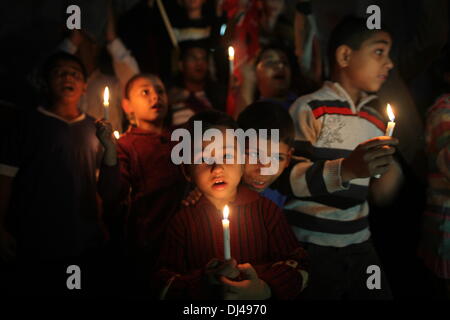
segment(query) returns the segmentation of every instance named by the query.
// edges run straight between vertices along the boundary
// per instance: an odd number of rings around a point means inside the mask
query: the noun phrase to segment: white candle
[[[229,209],[227,205],[226,204],[223,210],[223,218],[222,222],[223,228],[224,250],[224,258],[225,260],[229,260],[231,259],[230,246],[230,237],[229,222],[228,217],[229,213]]]
[[[388,123],[388,125],[385,132],[385,136],[387,136],[392,137],[395,126],[395,121],[394,123],[395,117],[395,116],[390,105],[391,104],[387,104],[387,108],[386,109],[388,116],[390,120]],[[382,175],[379,174],[375,175],[375,178],[380,178],[381,176]]]
[[[113,133],[116,139],[119,139],[120,138],[120,134],[119,131],[115,130]]]
[[[386,129],[385,135],[388,136],[392,137],[395,126],[395,121],[394,123],[395,117],[395,116],[390,105],[391,104],[387,104],[387,113],[390,120]]]
[[[106,86],[104,90],[103,100],[104,110],[104,118],[105,120],[109,120],[109,88]]]
[[[233,47],[231,46],[229,46],[228,49],[229,66],[230,72],[230,80],[232,76],[233,75],[234,67],[234,58],[235,52]]]

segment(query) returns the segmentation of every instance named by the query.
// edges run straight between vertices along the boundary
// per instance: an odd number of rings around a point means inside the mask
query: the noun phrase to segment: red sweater
[[[239,263],[251,263],[258,273],[259,277],[265,281],[271,288],[272,296],[281,299],[291,299],[297,297],[306,282],[304,269],[306,265],[306,253],[299,245],[282,212],[274,203],[241,185],[238,190],[237,199],[229,205],[231,255]],[[181,209],[170,222],[159,260],[159,271],[154,278],[154,285],[160,293],[170,280],[176,273],[181,275],[173,279],[165,298],[178,298],[211,299],[212,295],[204,279],[204,268],[211,258],[223,258],[223,239],[222,212],[217,210],[205,196],[194,206]]]
[[[102,167],[99,184],[102,197],[109,205],[128,200],[128,195],[130,202],[130,212],[127,224],[128,238],[133,244],[147,249],[156,253],[161,245],[162,236],[167,223],[176,211],[184,195],[186,182],[178,167],[171,162],[171,155],[172,143],[170,139],[170,133],[156,134],[132,126],[117,142],[119,164],[115,167]]]

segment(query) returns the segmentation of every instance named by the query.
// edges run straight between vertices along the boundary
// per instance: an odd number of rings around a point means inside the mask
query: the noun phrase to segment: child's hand
[[[96,127],[97,129],[96,134],[101,143],[105,149],[103,157],[103,163],[108,166],[115,166],[117,163],[117,152],[115,143],[115,139],[113,136],[112,127],[110,123],[103,119],[96,121]]]
[[[236,260],[232,259],[226,261],[222,261],[218,259],[214,258],[214,259],[210,260],[206,266],[206,273],[208,281],[211,285],[216,285],[220,284],[220,278],[223,277],[227,278],[234,279],[239,276],[240,272],[236,267],[237,263]]]
[[[394,161],[392,156],[395,152],[395,146],[398,145],[398,140],[395,138],[385,136],[381,136],[362,143],[355,148],[349,156],[342,162],[341,175],[343,182],[347,182],[353,179],[360,178],[365,178],[384,173],[388,170],[390,164]]]
[[[239,281],[235,281],[228,279],[225,277],[221,277],[221,281],[224,285],[224,300],[263,300],[271,298],[271,292],[270,288],[267,283],[260,279],[251,264],[245,263],[237,266],[245,280]]]
[[[183,201],[182,199],[182,204],[185,206],[195,205],[201,197],[203,195],[201,191],[196,187],[194,190],[193,189]]]
[[[14,259],[16,255],[16,241],[14,237],[2,227],[0,227],[0,260],[3,260],[5,263]]]
[[[107,121],[103,119],[96,121],[96,135],[103,146],[107,149],[112,147],[115,146],[112,127],[111,125],[112,124]]]

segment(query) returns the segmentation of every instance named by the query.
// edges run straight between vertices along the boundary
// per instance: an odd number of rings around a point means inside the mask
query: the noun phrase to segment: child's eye
[[[375,52],[377,55],[382,55],[384,52],[384,50],[382,49],[376,49]]]
[[[150,92],[148,89],[146,89],[142,91],[142,95],[147,96],[151,93]]]
[[[209,157],[203,157],[203,162],[209,165],[211,165],[215,162],[214,159],[215,158]]]

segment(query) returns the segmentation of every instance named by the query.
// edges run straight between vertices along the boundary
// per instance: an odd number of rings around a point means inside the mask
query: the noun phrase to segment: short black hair
[[[288,59],[289,67],[293,66],[292,65],[292,61],[291,57],[290,52],[286,47],[279,45],[270,45],[263,47],[259,52],[255,61],[255,66],[258,65],[262,58],[265,52],[269,51],[270,50],[282,52],[287,58]]]
[[[48,84],[51,76],[51,72],[59,61],[71,61],[77,63],[80,67],[85,83],[87,79],[87,72],[86,68],[81,60],[76,56],[63,51],[59,51],[48,57],[44,63],[41,70],[41,75],[43,80]]]
[[[216,110],[207,110],[198,113],[192,116],[188,121],[186,125],[187,129],[190,133],[192,138],[194,135],[194,121],[202,121],[202,135],[207,130],[212,128],[223,127],[235,130],[239,128],[239,127],[235,120],[230,116],[224,112]]]
[[[391,33],[384,24],[380,29],[367,29],[366,18],[361,18],[349,15],[344,17],[336,26],[332,31],[329,38],[327,55],[331,71],[334,67],[336,62],[335,54],[338,47],[342,45],[348,45],[352,50],[359,50],[363,42],[372,37],[375,33],[384,32]]]
[[[278,129],[280,142],[285,142],[289,147],[293,146],[295,138],[295,133],[293,120],[287,110],[278,104],[267,101],[258,101],[251,104],[244,110],[240,114],[237,121],[239,126],[244,130],[253,129],[257,130],[262,129],[268,129],[268,133],[270,134],[270,129]]]
[[[203,39],[201,40],[190,40],[182,41],[179,43],[180,53],[179,59],[181,61],[185,59],[190,49],[197,48],[199,48],[205,50],[207,57],[209,54],[210,46],[208,40]]]
[[[127,99],[129,99],[129,95],[135,81],[142,78],[152,79],[157,78],[159,79],[160,78],[156,75],[149,73],[138,73],[130,78],[127,82],[124,88],[124,97]]]

